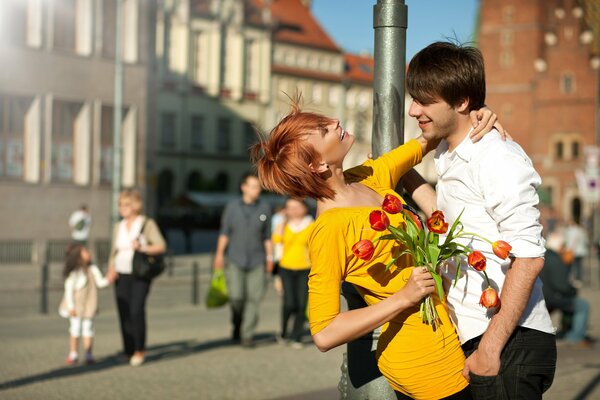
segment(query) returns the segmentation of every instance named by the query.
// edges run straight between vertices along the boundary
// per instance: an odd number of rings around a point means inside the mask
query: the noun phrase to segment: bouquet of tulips
[[[355,256],[368,262],[372,257],[378,240],[393,240],[400,244],[402,249],[398,254],[394,254],[386,267],[386,272],[399,257],[407,254],[412,256],[415,266],[426,266],[434,279],[437,293],[440,299],[444,298],[442,278],[438,270],[444,261],[454,257],[460,258],[466,256],[469,266],[484,274],[488,286],[483,292],[480,299],[480,305],[487,308],[500,308],[500,300],[498,294],[495,289],[491,287],[486,271],[486,257],[479,251],[474,251],[455,240],[462,237],[478,237],[490,244],[495,255],[502,259],[507,259],[512,248],[507,242],[500,240],[493,242],[476,233],[464,232],[464,228],[460,220],[461,213],[449,229],[449,223],[445,221],[443,211],[436,210],[426,222],[426,230],[418,216],[403,205],[398,197],[388,194],[384,199],[381,210],[375,210],[370,213],[369,218],[371,228],[383,234],[372,242],[368,240],[361,240],[353,245],[352,250]],[[436,330],[439,323],[439,318],[432,297],[428,296],[421,302],[420,312],[423,322],[431,325]],[[403,213],[405,222],[397,227],[391,225],[387,214],[397,214]],[[456,282],[460,276],[460,263],[457,259]],[[440,242],[439,235],[447,234],[445,240]]]

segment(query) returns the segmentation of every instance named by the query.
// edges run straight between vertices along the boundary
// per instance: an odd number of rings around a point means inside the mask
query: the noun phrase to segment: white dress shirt
[[[436,152],[435,163],[438,175],[437,192],[437,207],[443,211],[450,227],[462,211],[461,221],[464,226],[464,232],[475,232],[492,241],[504,240],[512,246],[511,255],[517,258],[543,257],[545,253],[544,241],[541,235],[542,227],[539,222],[538,197],[536,189],[542,182],[531,161],[519,145],[513,141],[503,141],[495,129],[477,143],[473,143],[468,136],[450,153],[446,141],[441,142]],[[450,313],[462,343],[483,334],[488,327],[492,314],[479,304],[481,293],[487,286],[483,273],[468,266],[464,258],[461,262],[461,276],[455,287],[453,281],[456,275],[456,264],[450,261],[442,269]],[[555,332],[543,298],[541,280],[537,278],[530,299],[518,325],[548,333]],[[483,253],[487,259],[487,273],[492,286],[501,293],[506,273],[510,265],[510,260],[501,260],[493,254],[490,244],[480,239],[467,237],[458,240],[464,244]]]
[[[132,274],[132,264],[134,252],[133,242],[139,238],[140,238],[140,243],[143,247],[146,243],[144,239],[140,234],[144,220],[143,216],[137,216],[131,225],[130,229],[127,228],[126,222],[123,218],[119,223],[115,244],[117,252],[115,256],[115,271],[121,274]]]

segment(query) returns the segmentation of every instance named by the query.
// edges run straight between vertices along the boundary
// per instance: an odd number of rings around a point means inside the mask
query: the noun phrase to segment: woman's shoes
[[[78,361],[78,357],[76,356],[68,355],[65,362],[66,365],[75,365]]]
[[[142,354],[135,354],[130,358],[129,362],[132,367],[136,367],[141,365],[144,363],[145,359],[144,355]]]

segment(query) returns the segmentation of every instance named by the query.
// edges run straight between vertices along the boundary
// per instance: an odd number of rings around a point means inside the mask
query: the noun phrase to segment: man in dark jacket
[[[577,296],[577,290],[569,281],[570,269],[562,260],[559,253],[564,245],[564,238],[560,232],[555,231],[549,235],[546,244],[547,251],[545,255],[545,264],[540,276],[543,283],[543,291],[547,306],[550,310],[557,309],[564,313],[572,314],[571,324],[569,330],[563,335],[566,341],[575,345],[586,347],[590,347],[591,342],[586,336],[589,314],[589,302]]]

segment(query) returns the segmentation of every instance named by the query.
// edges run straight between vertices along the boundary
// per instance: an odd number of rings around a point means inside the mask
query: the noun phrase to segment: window
[[[24,97],[0,95],[0,177],[12,178],[19,179],[23,177],[24,171],[24,150],[25,124],[26,115],[31,104],[32,100]]]
[[[204,145],[204,117],[196,115],[191,116],[190,129],[190,143],[192,148],[199,149],[203,149]]]
[[[562,141],[557,141],[555,144],[555,158],[558,160],[562,160],[564,157],[564,146]]]
[[[27,2],[23,0],[14,0],[10,1],[3,0],[0,9],[0,41],[19,46],[24,45],[26,41],[27,23]]]
[[[206,53],[205,49],[206,45],[206,39],[205,35],[201,32],[196,32],[194,36],[194,79],[197,85],[202,87],[206,85],[207,81],[206,74],[207,74],[206,67]]]
[[[245,142],[244,150],[247,150],[253,145],[257,142],[257,137],[256,132],[252,123],[250,122],[245,122],[244,125],[244,144]]]
[[[580,143],[577,141],[573,141],[571,144],[571,155],[572,159],[576,160],[577,159],[580,157]]]
[[[203,186],[203,180],[202,175],[200,172],[196,171],[192,171],[188,176],[187,185],[187,189],[190,191],[201,191]]]
[[[355,137],[360,140],[365,138],[366,136],[367,127],[366,120],[366,112],[364,111],[360,111],[356,114],[355,121],[356,121],[354,131],[353,133],[357,136]]]
[[[512,66],[514,61],[512,52],[508,50],[505,50],[500,53],[500,65],[503,67],[510,67]]]
[[[56,100],[53,105],[52,130],[52,180],[56,181],[69,182],[73,181],[74,175],[74,146],[75,126],[78,115],[81,109],[81,104],[74,102]]]
[[[166,147],[171,148],[175,148],[176,139],[176,114],[171,112],[164,112],[161,116],[160,145]]]
[[[227,173],[225,172],[221,172],[216,175],[215,180],[215,189],[218,191],[227,191],[227,190],[229,183],[229,177]]]
[[[77,0],[57,0],[53,2],[54,6],[53,20],[54,34],[54,48],[65,51],[74,52],[75,50],[76,32],[76,22]]]
[[[226,152],[230,151],[231,147],[231,134],[230,129],[231,121],[226,118],[221,118],[218,120],[217,139],[217,150],[220,151]]]
[[[502,10],[502,19],[504,23],[509,24],[513,22],[514,18],[514,7],[510,5],[506,6],[504,6]]]
[[[502,47],[503,46],[509,46],[513,44],[514,40],[514,36],[512,31],[510,30],[503,30],[500,35],[500,39]]]
[[[570,94],[574,93],[575,89],[575,78],[573,74],[571,73],[564,73],[561,75],[560,84],[560,90],[565,94]]]
[[[320,104],[322,100],[322,86],[318,84],[314,84],[312,90],[312,99],[315,104]]]
[[[329,89],[329,93],[328,100],[330,106],[335,106],[339,103],[340,91],[339,87],[333,86]]]
[[[137,52],[138,32],[137,0],[103,0],[102,5],[102,52],[105,57],[110,58],[114,58],[116,53],[116,33],[117,3],[122,2],[122,19],[123,23],[122,30],[122,41],[121,41],[123,60],[126,62],[136,62],[138,56]]]
[[[102,106],[101,111],[101,121],[100,144],[100,183],[108,183],[112,181],[113,148],[114,113],[113,107],[107,106]]]
[[[245,42],[245,61],[244,65],[245,69],[244,84],[244,92],[254,94],[258,91],[258,67],[259,62],[257,54],[257,45],[256,41],[248,38]]]

